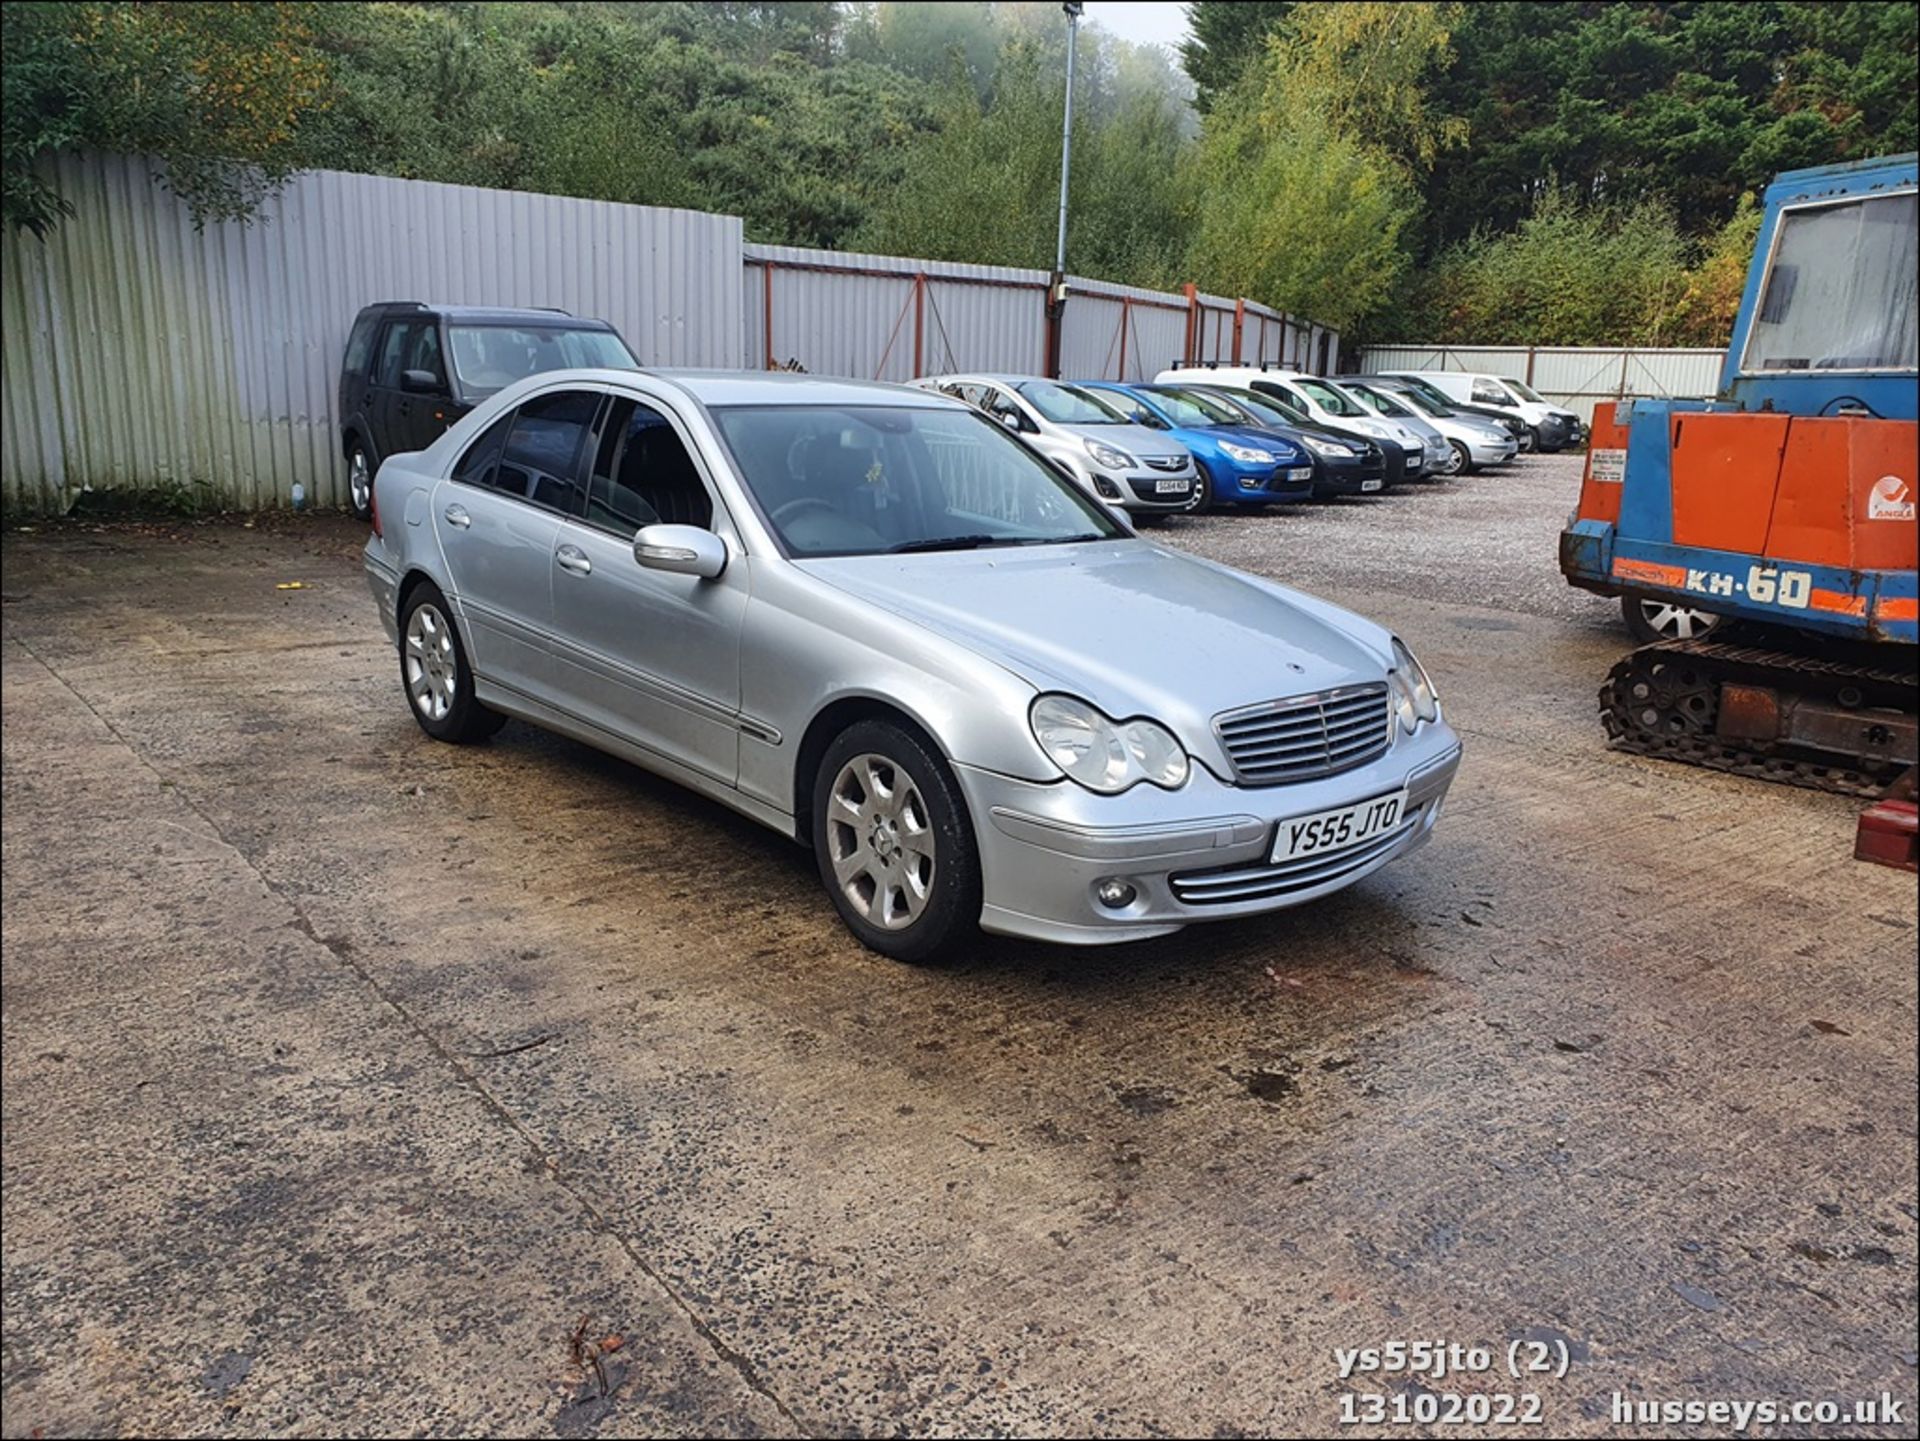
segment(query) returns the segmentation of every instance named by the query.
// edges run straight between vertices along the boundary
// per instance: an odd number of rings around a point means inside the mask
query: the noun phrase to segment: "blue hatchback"
[[[1312,495],[1314,470],[1312,457],[1299,444],[1273,433],[1244,425],[1233,411],[1208,396],[1173,387],[1139,386],[1101,381],[1083,381],[1076,384],[1096,392],[1131,420],[1169,433],[1193,454],[1198,478],[1188,510],[1201,513],[1215,505],[1245,506],[1307,501]]]

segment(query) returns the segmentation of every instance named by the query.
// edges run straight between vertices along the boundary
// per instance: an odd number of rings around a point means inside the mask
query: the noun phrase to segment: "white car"
[[[1217,384],[1276,395],[1304,411],[1317,423],[1366,435],[1380,442],[1388,461],[1387,481],[1390,486],[1402,480],[1416,479],[1444,466],[1449,456],[1441,443],[1430,452],[1427,438],[1405,425],[1372,413],[1322,378],[1299,372],[1258,367],[1205,364],[1200,366],[1180,366],[1159,373],[1157,383]]]
[[[1520,419],[1529,429],[1533,449],[1546,454],[1583,443],[1586,430],[1578,415],[1550,403],[1521,381],[1486,373],[1443,371],[1382,371],[1382,377],[1424,381],[1455,402],[1494,409]]]

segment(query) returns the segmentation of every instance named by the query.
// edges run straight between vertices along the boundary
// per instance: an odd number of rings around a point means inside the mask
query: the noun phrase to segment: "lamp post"
[[[1064,0],[1062,7],[1068,22],[1067,60],[1056,262],[1049,284],[1047,311],[1047,375],[1059,379],[1064,308],[1066,302],[1065,259],[1073,103],[1073,85],[1078,22],[1084,11],[1082,0]]]

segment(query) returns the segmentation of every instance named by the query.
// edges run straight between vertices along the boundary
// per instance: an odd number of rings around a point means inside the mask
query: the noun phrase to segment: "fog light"
[[[1257,490],[1262,488],[1264,484],[1264,478],[1257,476],[1250,476],[1244,475],[1239,478],[1239,487],[1244,490]]]
[[[1119,498],[1120,493],[1113,483],[1104,477],[1095,476],[1094,481],[1097,492],[1104,498],[1111,499]]]
[[[1096,889],[1096,897],[1102,905],[1112,909],[1121,909],[1132,903],[1137,893],[1133,885],[1119,878],[1108,878],[1098,883]]]

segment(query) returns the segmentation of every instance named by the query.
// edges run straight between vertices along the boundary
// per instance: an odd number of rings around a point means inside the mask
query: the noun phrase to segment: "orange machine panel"
[[[1920,493],[1920,427],[1913,422],[1847,417],[1817,418],[1793,418],[1787,440],[1766,548],[1769,557],[1860,570],[1914,570],[1917,560],[1916,498]]]
[[[1670,418],[1673,541],[1679,545],[1759,555],[1764,550],[1790,417],[1763,413],[1681,413]]]
[[[1615,402],[1600,402],[1594,408],[1588,441],[1588,449],[1577,513],[1578,519],[1613,523],[1618,521],[1622,493],[1628,437],[1628,427],[1617,422]]]

